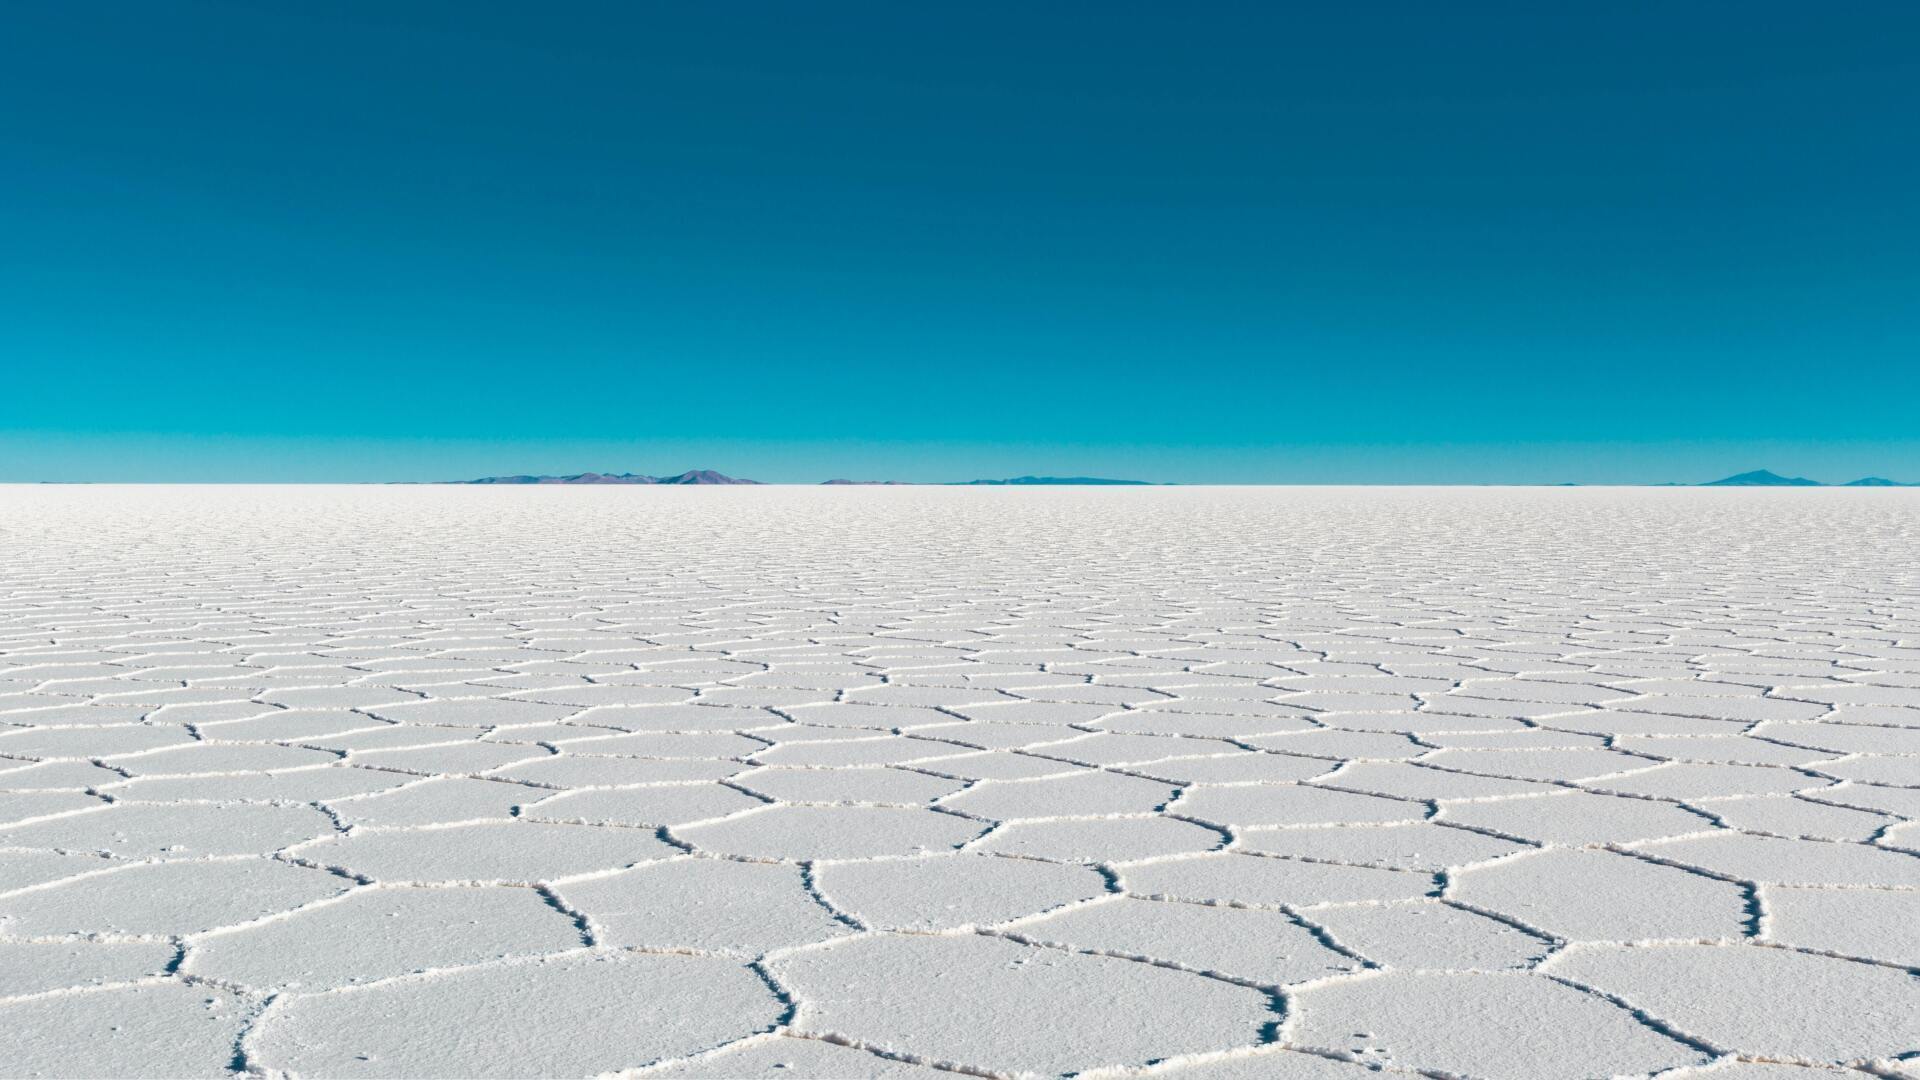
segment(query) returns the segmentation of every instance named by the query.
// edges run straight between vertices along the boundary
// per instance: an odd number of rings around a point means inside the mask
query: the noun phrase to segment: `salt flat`
[[[6,487],[0,493],[0,1066],[5,1075],[583,1076],[1155,1075],[1181,1078],[1645,1075],[1753,1080],[1920,1068],[1920,491],[1646,489],[485,489],[430,487]]]

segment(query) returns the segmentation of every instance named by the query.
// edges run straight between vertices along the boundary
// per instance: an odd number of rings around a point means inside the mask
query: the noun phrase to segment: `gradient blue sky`
[[[1196,482],[1695,480],[1760,466],[1831,480],[1920,477],[1920,8],[1902,3],[852,4],[11,2],[0,22],[0,480],[390,480],[529,471],[716,469],[769,480],[1086,473]]]

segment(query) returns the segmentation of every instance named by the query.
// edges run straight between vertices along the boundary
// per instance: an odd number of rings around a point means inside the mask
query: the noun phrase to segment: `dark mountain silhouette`
[[[741,478],[733,478],[712,470],[690,470],[675,476],[658,478],[656,483],[671,485],[757,485],[759,481]]]
[[[657,482],[654,477],[629,473],[614,474],[587,472],[585,473],[560,476],[548,475],[528,475],[496,476],[463,481],[453,481],[449,483],[501,485],[565,484],[652,484]]]
[[[733,478],[712,470],[690,470],[681,474],[661,477],[630,473],[617,474],[590,472],[567,475],[520,475],[487,477],[470,480],[448,482],[458,484],[514,485],[544,484],[549,485],[732,485],[760,483],[753,480]]]
[[[1762,469],[1734,475],[1718,480],[1705,483],[1699,486],[1786,487],[1798,487],[1823,486],[1820,482],[1802,477],[1787,477]]]
[[[963,485],[1014,486],[1071,485],[1108,485],[1149,486],[1151,482],[1134,480],[1081,477],[1053,477],[1024,476],[1008,479],[981,479],[959,483]]]
[[[760,481],[731,477],[713,470],[700,469],[669,476],[654,476],[627,472],[619,473],[588,472],[566,475],[503,475],[443,483],[471,485],[759,485]],[[1838,485],[1827,485],[1814,479],[1784,476],[1765,469],[1742,473],[1694,486],[1727,487],[1806,487],[1829,486],[1880,488],[1889,487],[1920,487],[1920,483],[1905,483],[1878,477],[1866,477]],[[1008,478],[949,482],[941,486],[1160,486],[1151,481],[1089,477],[1024,476]],[[907,486],[918,482],[889,480],[857,480],[837,478],[820,482],[824,486]],[[1650,486],[1689,486],[1669,483]],[[1580,486],[1571,482],[1557,486]]]

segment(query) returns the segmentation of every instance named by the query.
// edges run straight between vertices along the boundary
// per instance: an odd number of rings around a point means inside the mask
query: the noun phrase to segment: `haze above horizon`
[[[68,5],[28,0],[0,13],[0,205],[0,481],[392,481],[693,465],[776,482],[836,477],[933,481],[1032,474],[1193,482],[1694,482],[1767,465],[1814,478],[1920,480],[1920,304],[1919,145],[1899,134],[1920,110],[1920,8],[1894,3],[1521,8],[1480,3],[1287,12],[1274,5],[935,8],[874,4],[688,6],[339,3],[316,9],[212,3]]]

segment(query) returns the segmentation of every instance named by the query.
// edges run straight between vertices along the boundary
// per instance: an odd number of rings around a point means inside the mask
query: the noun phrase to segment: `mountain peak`
[[[981,479],[962,483],[970,486],[977,485],[1000,486],[1070,485],[1111,485],[1144,486],[1150,485],[1147,481],[1085,477],[1022,476],[1008,479]]]
[[[628,472],[618,473],[585,472],[567,475],[531,475],[527,474],[485,477],[471,480],[449,482],[457,484],[510,485],[720,485],[757,484],[758,481],[733,478],[712,470],[691,470],[674,476],[658,477]]]
[[[1786,477],[1768,470],[1762,469],[1738,474],[1700,485],[1705,486],[1785,486],[1797,487],[1822,486],[1821,482],[1802,477]]]
[[[670,477],[656,478],[655,483],[670,485],[751,485],[760,483],[753,480],[730,477],[713,470],[702,469],[689,471]]]

